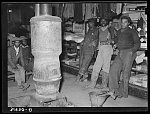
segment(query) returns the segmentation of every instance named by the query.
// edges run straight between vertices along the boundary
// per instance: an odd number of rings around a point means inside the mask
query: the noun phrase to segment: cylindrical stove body
[[[59,55],[61,54],[62,50],[61,30],[61,20],[59,17],[48,15],[41,15],[43,16],[38,16],[32,17],[30,21],[31,25],[31,45],[32,53],[34,56],[34,67],[33,74],[34,72],[33,80],[35,81],[35,85],[37,94],[42,96],[43,97],[51,97],[52,94],[55,94],[59,92],[59,87],[61,76],[60,70],[60,66]]]

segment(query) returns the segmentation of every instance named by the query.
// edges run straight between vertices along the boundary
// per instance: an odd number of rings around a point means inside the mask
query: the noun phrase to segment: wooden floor
[[[91,107],[91,103],[89,98],[89,94],[88,94],[91,90],[86,89],[84,88],[84,84],[79,84],[75,83],[75,75],[74,75],[67,73],[62,73],[62,82],[60,92],[62,95],[66,96],[68,100],[74,103],[76,107]],[[146,107],[145,110],[146,110],[148,105],[148,101],[143,99],[139,98],[129,95],[129,97],[127,98],[118,98],[115,100],[113,100],[110,96],[104,104],[103,107],[138,107],[139,110],[141,106],[142,107]],[[9,98],[13,98],[18,96],[25,95],[25,93],[21,93],[17,88],[16,86],[16,82],[10,81],[8,83],[8,96]],[[28,81],[31,85],[29,89],[31,90],[35,88],[34,83],[32,76],[31,76]],[[99,108],[99,112],[101,109],[102,108]],[[138,109],[133,109],[136,110]]]
[[[130,84],[129,85],[129,95],[130,95],[144,99],[148,99],[148,92],[147,88],[141,87],[136,85]],[[62,63],[61,65],[62,71],[67,72],[76,76],[78,74],[79,68],[72,66]],[[89,71],[88,73],[89,75],[89,79],[91,75],[91,71]],[[100,83],[101,81],[101,76],[99,79]]]

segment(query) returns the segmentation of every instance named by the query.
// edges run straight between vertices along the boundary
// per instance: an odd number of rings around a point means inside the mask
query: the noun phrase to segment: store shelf
[[[144,99],[148,99],[148,89],[137,85],[131,84],[129,82],[129,95],[130,95],[140,98]]]
[[[148,72],[140,70],[137,70],[134,68],[133,67],[131,71],[141,73],[147,74]]]
[[[141,48],[137,51],[143,51],[147,50],[147,48]]]

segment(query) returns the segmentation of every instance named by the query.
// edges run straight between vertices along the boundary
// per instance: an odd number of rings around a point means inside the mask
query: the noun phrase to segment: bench
[[[7,71],[8,81],[11,80],[13,80],[15,83],[15,73],[11,72],[12,71]],[[25,77],[26,79],[24,80],[28,80],[29,78],[33,73],[34,72],[29,72],[25,71]]]
[[[16,74],[10,71],[7,72],[8,77],[8,81],[11,80],[15,81],[15,75],[13,74]]]

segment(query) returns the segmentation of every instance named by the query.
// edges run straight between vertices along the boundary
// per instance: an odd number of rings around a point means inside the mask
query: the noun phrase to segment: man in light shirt
[[[16,37],[11,40],[14,42],[14,43],[15,44],[9,47],[8,48],[8,71],[10,71],[14,73],[15,73],[15,79],[17,83],[19,89],[23,89],[23,90],[27,89],[30,85],[26,83],[25,82],[25,74],[24,65],[25,67],[22,54],[22,48],[20,46],[20,40],[22,39],[20,39]]]
[[[99,29],[99,48],[98,46],[99,51],[95,62],[93,67],[92,76],[91,74],[91,79],[90,83],[85,87],[88,88],[94,88],[96,85],[97,80],[100,72],[101,72],[102,76],[102,84],[97,88],[103,89],[107,89],[108,91],[108,77],[110,66],[111,57],[113,53],[113,49],[111,43],[112,42],[109,30],[108,29],[108,25],[106,19],[101,19],[101,25]]]

